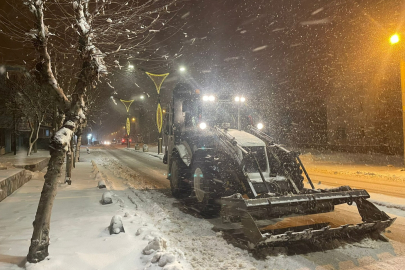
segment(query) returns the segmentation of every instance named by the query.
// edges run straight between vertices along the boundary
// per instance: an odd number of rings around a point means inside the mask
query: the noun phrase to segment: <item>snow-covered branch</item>
[[[27,3],[31,12],[33,13],[35,20],[35,28],[30,31],[33,43],[37,52],[39,53],[40,61],[39,70],[43,77],[47,82],[49,86],[53,89],[60,101],[65,107],[69,107],[69,102],[64,92],[60,87],[53,73],[52,68],[51,59],[49,54],[47,45],[48,45],[49,32],[47,28],[44,23],[44,16],[43,12],[44,8],[44,0],[27,0]]]

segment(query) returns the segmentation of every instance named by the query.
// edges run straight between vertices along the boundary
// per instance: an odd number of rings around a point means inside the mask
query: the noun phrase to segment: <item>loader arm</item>
[[[366,190],[358,189],[352,189],[347,186],[329,189],[315,189],[312,183],[312,189],[294,187],[294,192],[286,195],[268,196],[246,200],[240,193],[221,198],[222,209],[221,214],[224,221],[231,222],[240,221],[243,226],[243,231],[251,247],[263,245],[271,245],[282,242],[288,242],[306,240],[334,238],[354,234],[361,235],[368,234],[376,238],[388,227],[396,220],[379,209],[372,203],[366,200],[371,197]],[[328,223],[322,223],[278,229],[271,227],[262,227],[258,225],[260,220],[282,220],[288,217],[317,214],[334,211],[335,205],[344,204],[356,204],[363,223],[355,224],[345,224],[332,229]],[[304,171],[309,181],[310,180],[297,153],[288,150],[274,143],[269,136],[254,128],[250,127],[250,132],[265,142],[268,150],[268,154],[273,160],[273,164],[277,169],[277,173],[282,173],[296,183],[292,178],[298,176],[285,169],[286,157],[290,159]]]

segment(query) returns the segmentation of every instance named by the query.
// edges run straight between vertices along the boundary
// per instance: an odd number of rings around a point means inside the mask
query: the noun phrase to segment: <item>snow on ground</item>
[[[70,269],[143,269],[160,270],[199,269],[203,270],[260,269],[316,269],[314,268],[332,269],[360,267],[369,266],[378,267],[382,259],[385,267],[391,269],[400,269],[405,262],[404,257],[399,256],[391,243],[378,242],[366,239],[359,243],[349,244],[326,250],[308,253],[302,250],[296,255],[287,254],[284,248],[265,249],[258,255],[230,244],[224,238],[223,233],[212,230],[215,222],[182,211],[177,200],[167,195],[167,191],[158,190],[142,178],[139,174],[120,164],[117,160],[106,155],[102,151],[94,150],[84,158],[93,158],[98,167],[92,168],[90,160],[77,163],[71,187],[61,183],[52,214],[50,256],[44,261],[37,264],[25,264],[27,270]],[[43,172],[34,173],[34,178],[15,193],[0,203],[0,269],[20,269],[17,265],[24,266],[24,258],[27,252],[32,231],[32,223],[43,182]],[[121,216],[125,233],[110,235],[108,225],[115,214]],[[113,203],[102,205],[100,201],[106,189],[97,189],[97,182],[103,179],[112,195]]]
[[[321,152],[313,149],[305,149],[301,156],[304,166],[312,168],[314,172],[339,174],[344,175],[350,175],[362,177],[367,177],[371,179],[387,181],[396,181],[405,182],[404,158],[402,156],[394,155],[371,154],[349,153],[344,153],[332,151],[325,151]]]

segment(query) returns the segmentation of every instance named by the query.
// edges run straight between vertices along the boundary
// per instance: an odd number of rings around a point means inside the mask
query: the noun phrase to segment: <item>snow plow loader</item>
[[[379,238],[381,232],[395,221],[366,199],[371,197],[365,189],[353,189],[347,186],[329,189],[316,189],[306,171],[297,152],[290,151],[275,143],[269,136],[253,125],[251,116],[240,120],[240,106],[228,98],[223,99],[212,95],[202,96],[199,91],[187,84],[178,84],[173,91],[173,98],[165,118],[165,154],[163,162],[168,164],[168,176],[173,196],[177,198],[191,198],[200,211],[218,212],[224,222],[238,223],[242,224],[243,233],[251,248],[263,245],[274,245],[285,242],[331,238],[337,238],[350,234],[369,235],[374,238]],[[333,212],[335,205],[344,204],[352,205],[355,202],[363,223],[357,224],[346,224],[332,228],[327,221],[296,226],[281,227],[267,226],[269,224],[277,224],[287,218]],[[304,188],[304,174],[311,188]]]

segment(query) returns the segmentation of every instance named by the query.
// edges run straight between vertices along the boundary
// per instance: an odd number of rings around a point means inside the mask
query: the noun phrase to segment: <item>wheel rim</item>
[[[199,168],[197,168],[194,172],[194,190],[198,201],[201,202],[203,201],[205,193],[203,189],[203,174],[201,169]]]
[[[177,171],[178,173],[177,166],[177,162],[173,161],[172,163],[171,170],[171,176],[170,178],[172,185],[173,188],[178,188],[178,178]]]

